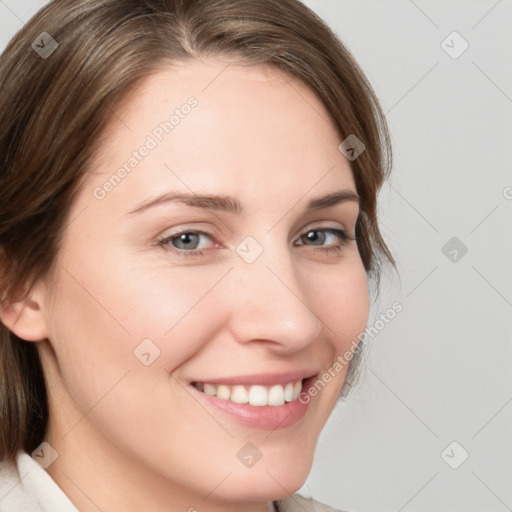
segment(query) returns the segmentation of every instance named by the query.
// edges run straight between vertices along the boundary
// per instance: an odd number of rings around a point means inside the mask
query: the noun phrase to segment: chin
[[[294,493],[303,486],[311,470],[313,459],[312,455],[298,452],[295,456],[279,461],[269,460],[264,464],[262,459],[251,468],[236,469],[226,481],[222,491],[219,487],[217,497],[230,501],[248,502],[253,501],[257,502],[277,500]]]

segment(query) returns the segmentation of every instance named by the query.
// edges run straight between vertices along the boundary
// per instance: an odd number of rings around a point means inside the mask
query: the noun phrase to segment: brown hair
[[[266,64],[300,78],[322,100],[342,139],[353,133],[367,148],[351,165],[362,208],[355,232],[360,253],[366,272],[378,282],[381,261],[394,262],[379,232],[377,221],[377,194],[391,167],[390,143],[385,119],[370,85],[351,55],[331,30],[318,16],[297,0],[54,0],[35,15],[12,39],[0,58],[0,245],[0,300],[3,307],[26,295],[38,280],[52,275],[68,213],[88,169],[108,122],[115,117],[115,108],[141,80],[168,63],[201,57],[224,56],[248,65]],[[48,403],[44,376],[36,344],[20,339],[0,323],[0,459],[14,464],[18,449],[31,454],[45,438],[48,420]]]

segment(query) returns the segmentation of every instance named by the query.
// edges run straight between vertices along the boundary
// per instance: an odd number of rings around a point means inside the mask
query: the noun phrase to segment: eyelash
[[[192,251],[181,250],[168,245],[170,241],[184,234],[205,235],[213,240],[213,236],[208,233],[203,231],[186,230],[175,234],[158,239],[157,245],[162,247],[165,250],[186,258],[193,257],[203,256],[204,254],[203,250],[190,250]],[[341,252],[346,245],[351,241],[357,241],[357,237],[349,234],[344,229],[332,228],[314,228],[308,230],[302,234],[300,238],[305,235],[311,232],[324,232],[336,235],[340,241],[338,245],[331,247],[317,246],[326,253],[330,253],[333,251],[337,253]]]

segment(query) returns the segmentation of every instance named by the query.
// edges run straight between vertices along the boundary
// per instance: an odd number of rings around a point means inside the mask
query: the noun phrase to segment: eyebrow
[[[143,202],[134,209],[122,216],[138,214],[143,212],[151,208],[167,203],[179,202],[192,207],[209,210],[222,211],[235,214],[242,214],[244,210],[242,205],[238,199],[232,196],[220,195],[198,194],[179,191],[172,191]],[[360,202],[359,196],[351,190],[339,190],[323,196],[311,199],[305,207],[306,212],[325,208],[349,201]]]

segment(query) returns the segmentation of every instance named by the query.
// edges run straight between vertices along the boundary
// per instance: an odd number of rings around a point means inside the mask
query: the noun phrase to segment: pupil
[[[307,239],[312,242],[319,241],[320,241],[321,244],[323,242],[322,237],[323,236],[326,236],[322,233],[323,234],[319,238],[318,233],[321,233],[321,232],[316,230],[312,230],[306,235]]]
[[[188,244],[190,245],[191,240],[192,242],[192,237],[198,236],[197,235],[190,233],[184,233],[179,236],[179,243],[182,243],[186,245]]]

